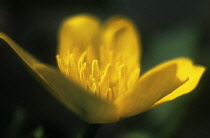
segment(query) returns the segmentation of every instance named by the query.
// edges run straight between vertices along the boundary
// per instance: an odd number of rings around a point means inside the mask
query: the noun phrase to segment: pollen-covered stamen
[[[107,99],[109,87],[110,78],[111,72],[111,64],[108,64],[102,76],[101,75],[100,87],[99,92],[102,99]]]
[[[114,89],[109,88],[108,91],[107,100],[112,101],[115,99],[115,94],[113,90]]]
[[[84,60],[86,55],[86,51],[84,51],[81,55],[78,61],[78,73],[80,73],[80,71],[83,65]]]
[[[92,63],[92,70],[91,74],[93,78],[97,81],[99,81],[99,74],[100,76],[99,72],[100,74],[99,69],[98,60],[93,60]]]
[[[94,82],[91,87],[90,91],[93,92],[96,96],[97,94],[97,86],[95,82]]]
[[[61,72],[68,78],[72,80],[77,81],[77,76],[75,76],[75,72],[77,72],[77,68],[75,64],[76,63],[73,55],[69,55],[69,60],[68,64],[65,64],[65,63],[61,58],[59,55],[56,56],[57,60],[58,66]]]
[[[83,87],[87,89],[88,78],[87,65],[85,62],[80,69],[79,74],[81,83]]]
[[[68,67],[68,72],[70,76],[75,76],[72,78],[70,78],[76,81],[77,83],[79,81],[79,77],[77,71],[78,73],[78,70],[74,55],[75,54],[70,54],[69,61],[69,67],[68,65],[69,69]]]
[[[139,68],[133,69],[132,68],[132,72],[128,70],[127,66],[123,63],[123,60],[118,58],[119,60],[115,61],[111,61],[115,59],[115,58],[109,56],[113,56],[111,51],[110,50],[108,55],[109,59],[108,61],[103,61],[95,59],[93,59],[89,61],[87,61],[87,55],[88,55],[87,51],[83,51],[82,53],[75,52],[69,53],[70,54],[66,57],[68,61],[67,64],[57,55],[57,57],[58,65],[62,73],[68,78],[74,81],[84,88],[88,90],[87,91],[92,93],[97,96],[105,100],[112,101],[113,101],[119,96],[123,94],[127,91],[127,89],[133,86],[138,78],[139,74]],[[74,55],[76,54],[77,56]]]

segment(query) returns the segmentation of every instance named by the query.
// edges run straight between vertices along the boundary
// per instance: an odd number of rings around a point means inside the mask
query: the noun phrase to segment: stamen
[[[80,70],[79,74],[80,78],[80,80],[84,88],[87,88],[88,75],[87,70],[87,65],[88,64],[84,63]]]
[[[78,71],[77,65],[73,54],[70,54],[69,61],[69,67],[70,71],[67,72],[72,76],[75,76],[71,79],[73,79],[78,82],[79,80],[77,71]]]
[[[96,81],[100,80],[99,79],[99,71],[98,60],[93,60],[92,63],[92,73],[91,74]]]
[[[67,77],[69,77],[68,72],[68,70],[67,72],[68,68],[66,68],[62,60],[59,55],[56,55],[56,59],[57,59],[58,66],[61,72]]]
[[[106,68],[102,77],[101,76],[100,89],[100,94],[101,98],[106,99],[107,99],[107,95],[109,87],[110,76],[111,68],[111,64],[108,64]]]
[[[85,58],[87,52],[85,50],[81,55],[78,62],[78,74],[81,69]]]
[[[128,70],[123,62],[123,59],[120,57],[113,57],[113,51],[110,50],[106,56],[103,52],[103,57],[100,57],[100,67],[99,65],[99,61],[96,59],[92,59],[94,56],[88,59],[88,54],[87,50],[80,54],[81,52],[76,48],[71,51],[71,54],[69,50],[67,53],[69,54],[66,57],[65,61],[58,55],[56,56],[57,60],[58,66],[62,73],[68,78],[76,82],[93,94],[105,100],[112,101],[113,101],[119,96],[123,94],[127,91],[127,89],[133,86],[137,80],[139,76],[140,69],[139,68],[131,69]],[[89,48],[89,51],[93,50]],[[130,73],[129,75],[128,77],[128,73]],[[113,73],[118,72],[115,74]],[[117,60],[115,59],[118,58]],[[64,62],[67,61],[69,62]]]
[[[114,100],[115,96],[114,98],[114,93],[112,89],[110,87],[108,90],[107,100],[111,101]]]
[[[86,56],[87,62],[91,68],[91,64],[94,58],[95,60],[96,56],[95,53],[96,55],[95,50],[97,49],[93,49],[92,45],[90,45],[88,46],[86,52],[87,50],[87,58]]]
[[[91,89],[92,92],[96,94],[97,90],[97,88],[96,83],[93,83]]]

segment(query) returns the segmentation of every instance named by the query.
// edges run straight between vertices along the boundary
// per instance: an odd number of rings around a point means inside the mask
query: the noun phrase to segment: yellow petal
[[[192,91],[197,86],[199,81],[200,81],[201,77],[205,70],[205,67],[201,66],[194,66],[191,64],[190,66],[188,63],[188,68],[185,72],[183,69],[182,74],[187,75],[188,75],[189,79],[188,81],[178,88],[168,95],[164,97],[154,104],[151,108],[155,107],[159,105],[172,100],[180,96],[188,93]],[[186,66],[186,62],[187,61],[183,62],[180,66],[184,68],[184,63]]]
[[[132,22],[127,19],[119,17],[114,17],[109,20],[105,25],[105,26],[102,43],[101,52],[101,59],[103,63],[104,61],[106,66],[106,62],[113,64],[111,65],[124,63],[127,67],[128,71],[130,71],[134,68],[139,67],[139,61],[141,50],[139,44],[139,37],[136,31],[138,30],[135,27]],[[116,66],[117,70],[119,65],[116,65],[117,67]],[[111,59],[110,56],[114,56]],[[110,60],[112,61],[107,61]]]
[[[120,107],[119,108],[121,118],[129,117],[137,114],[143,112],[153,105],[156,102],[163,97],[170,93],[181,85],[186,81],[187,81],[187,77],[186,79],[181,81],[177,76],[177,74],[178,66],[176,62],[168,62],[160,65],[152,69],[143,75],[137,82],[133,88],[120,97],[115,102],[116,106]]]
[[[89,123],[111,123],[119,120],[119,117],[117,109],[113,104],[107,101],[101,99],[79,87],[79,86],[70,81],[65,78],[62,74],[52,67],[48,66],[41,64],[43,65],[37,65],[34,69],[43,80],[47,87],[51,89],[49,92],[52,94],[69,108],[84,120]]]
[[[115,106],[107,101],[102,100],[91,94],[87,92],[75,84],[66,79],[57,69],[49,65],[44,64],[40,62],[27,52],[17,45],[14,41],[4,34],[0,32],[0,38],[4,39],[10,46],[20,57],[29,67],[43,82],[43,83],[46,87],[50,89],[50,91],[49,92],[62,102],[75,113],[81,117],[81,118],[90,123],[108,123],[113,122],[118,120],[119,118],[118,112]]]
[[[60,28],[59,37],[59,42],[58,53],[60,57],[64,62],[66,64],[68,64],[68,58],[67,58],[70,52],[75,52],[75,51],[80,54],[85,50],[90,46],[96,45],[97,42],[96,41],[99,34],[100,25],[98,20],[95,18],[89,15],[79,15],[77,16],[71,17],[64,20]]]

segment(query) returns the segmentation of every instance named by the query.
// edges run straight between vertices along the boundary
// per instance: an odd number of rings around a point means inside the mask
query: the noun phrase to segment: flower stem
[[[77,136],[77,138],[95,138],[95,137],[97,134],[99,127],[100,129],[101,124],[90,124],[83,122],[82,127],[81,125],[81,130],[79,132]]]

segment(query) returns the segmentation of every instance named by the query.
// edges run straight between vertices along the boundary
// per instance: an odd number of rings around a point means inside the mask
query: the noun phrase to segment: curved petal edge
[[[40,62],[35,58],[23,49],[18,45],[11,39],[6,35],[4,33],[0,33],[0,38],[1,38],[6,41],[9,45],[19,56],[28,66],[35,74],[38,78],[42,80],[44,86],[50,90],[49,92],[53,95],[60,101],[63,103],[70,109],[84,120],[87,122],[92,123],[109,123],[114,122],[119,120],[119,116],[118,109],[111,103],[107,101],[101,99],[89,93],[88,92],[69,80],[65,78],[65,76],[60,73],[57,68],[44,64]]]
[[[152,105],[163,97],[167,95],[187,81],[186,77],[185,80],[180,80],[177,76],[177,74],[178,66],[176,62],[171,62],[169,63],[163,63],[154,68],[150,70],[141,77],[139,79],[136,84],[134,88],[129,91],[125,94],[120,97],[115,102],[115,104],[119,107],[120,111],[120,114],[121,118],[124,118],[136,115],[149,109]]]
[[[191,66],[193,67],[189,70],[189,80],[178,88],[171,93],[167,95],[155,103],[151,108],[155,107],[166,102],[173,100],[178,97],[186,94],[191,92],[191,91],[195,89],[199,82],[202,76],[205,71],[205,67],[201,66]]]

